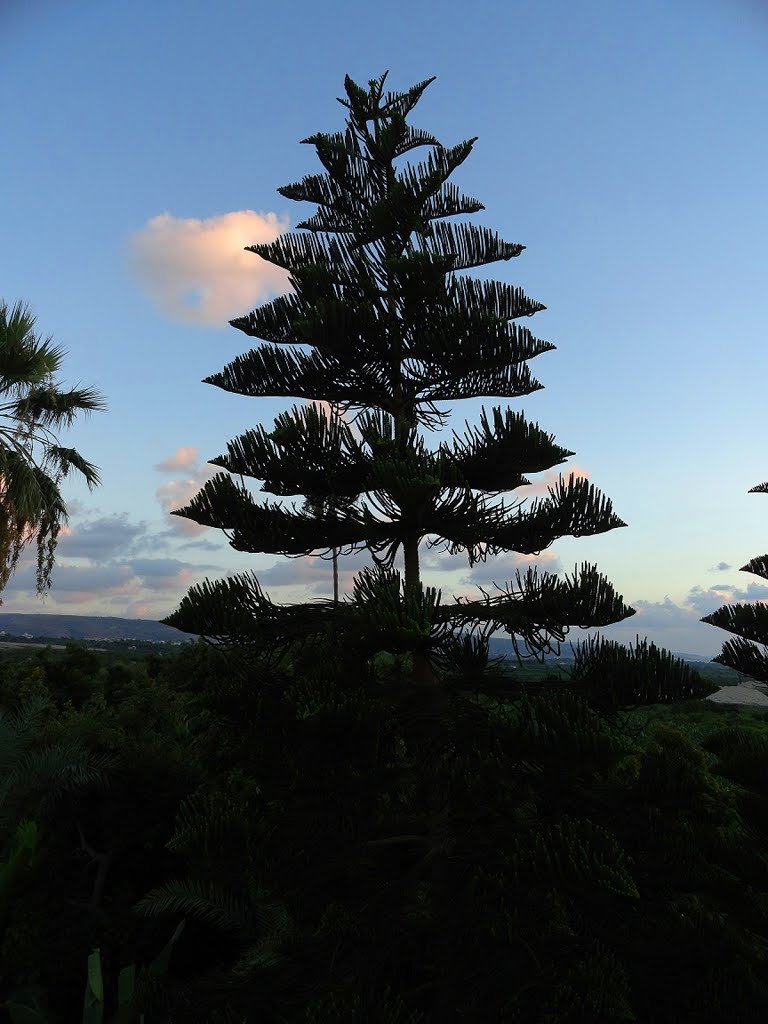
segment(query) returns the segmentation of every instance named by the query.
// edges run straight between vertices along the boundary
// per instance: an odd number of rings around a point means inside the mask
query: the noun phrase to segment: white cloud
[[[247,313],[264,300],[289,289],[287,272],[244,250],[247,245],[272,241],[288,228],[288,222],[275,214],[243,210],[203,219],[180,218],[164,213],[149,220],[144,227],[132,235],[129,244],[129,254],[132,270],[149,297],[161,311],[174,320],[224,328],[229,320]]]

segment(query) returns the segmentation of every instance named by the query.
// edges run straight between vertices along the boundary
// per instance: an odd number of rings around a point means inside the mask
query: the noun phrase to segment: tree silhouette
[[[349,112],[345,132],[310,136],[324,170],[278,190],[285,198],[317,204],[318,211],[277,240],[247,249],[289,272],[293,291],[230,323],[262,343],[205,380],[227,391],[255,397],[290,396],[311,402],[278,416],[270,433],[260,427],[246,431],[212,462],[228,472],[215,475],[178,515],[225,531],[235,550],[299,556],[317,552],[370,552],[375,564],[357,575],[352,596],[336,608],[335,625],[368,649],[413,654],[415,682],[428,684],[457,637],[468,633],[486,638],[502,628],[536,655],[563,639],[570,625],[606,625],[634,614],[595,567],[585,564],[565,581],[530,568],[515,584],[494,585],[496,594],[444,604],[441,593],[422,584],[419,560],[421,542],[467,556],[470,567],[504,551],[538,554],[559,537],[595,535],[625,525],[594,486],[572,474],[524,513],[502,495],[530,482],[524,474],[547,470],[573,455],[537,426],[501,405],[481,414],[479,423],[429,449],[424,434],[444,427],[451,413],[441,403],[484,396],[515,398],[540,390],[525,361],[554,348],[516,321],[546,308],[512,285],[462,276],[460,272],[517,257],[525,246],[504,241],[488,228],[445,220],[484,209],[447,180],[471,153],[474,139],[449,147],[406,120],[433,78],[400,93],[384,93],[385,73],[365,90],[347,77],[341,102]],[[263,593],[253,573],[195,586],[165,623],[220,641],[258,646],[284,644],[322,629],[334,609],[332,601],[278,607]],[[301,509],[281,501],[255,501],[243,478],[264,481],[260,490],[283,499],[302,494],[313,499]],[[342,419],[327,420],[316,401],[333,403],[357,425],[358,437]],[[431,150],[422,162],[400,165],[400,159],[419,146]],[[343,506],[331,510],[328,501],[346,495]],[[402,551],[404,576],[393,566]]]
[[[61,390],[55,379],[65,354],[64,350],[35,333],[35,318],[28,306],[20,302],[12,307],[0,301],[0,592],[14,572],[22,550],[35,539],[37,550],[37,590],[40,595],[50,586],[58,535],[67,518],[67,509],[60,491],[60,482],[74,470],[81,475],[91,489],[99,483],[98,470],[75,450],[61,446],[55,430],[72,425],[78,413],[102,410],[106,407],[103,399],[93,388]]]
[[[721,653],[713,661],[731,668],[761,683],[768,683],[768,656],[765,649],[768,644],[768,606],[760,601],[753,604],[725,605],[699,620],[734,633],[738,638],[724,642]],[[768,581],[768,555],[762,555],[752,559],[738,570],[752,573]],[[768,481],[749,489],[748,493],[768,493]],[[755,644],[763,644],[763,650],[759,649]]]

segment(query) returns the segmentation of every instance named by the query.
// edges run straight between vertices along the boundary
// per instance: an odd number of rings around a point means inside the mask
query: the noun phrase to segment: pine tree
[[[757,602],[753,604],[726,605],[699,620],[736,634],[737,639],[726,641],[723,645],[721,653],[713,661],[731,668],[761,683],[768,683],[768,604]],[[768,555],[762,555],[752,559],[738,570],[752,573],[768,581]],[[748,493],[768,493],[768,481],[749,489]],[[758,649],[757,644],[763,645],[763,650]]]
[[[517,257],[525,246],[504,241],[488,228],[445,220],[484,209],[447,179],[469,157],[475,138],[448,148],[406,120],[433,78],[400,93],[384,92],[385,73],[365,89],[345,78],[346,131],[309,137],[325,170],[278,190],[286,198],[318,204],[316,213],[273,242],[249,246],[248,250],[289,272],[292,291],[230,323],[262,343],[205,380],[227,391],[255,397],[289,396],[310,402],[278,416],[273,430],[251,429],[227,445],[227,453],[210,461],[223,468],[178,515],[225,531],[235,550],[296,556],[339,550],[342,554],[369,551],[375,564],[357,576],[352,597],[335,608],[330,600],[282,607],[271,602],[250,572],[194,587],[165,623],[218,641],[259,646],[281,645],[323,629],[332,614],[336,628],[365,643],[370,654],[382,649],[414,655],[414,682],[433,689],[434,669],[459,634],[488,636],[502,628],[536,655],[564,639],[570,625],[603,626],[635,614],[594,566],[585,564],[566,580],[532,570],[475,601],[442,602],[440,592],[422,585],[418,555],[422,541],[468,557],[469,566],[504,551],[538,554],[559,537],[593,535],[626,525],[592,484],[571,474],[525,512],[501,495],[531,482],[524,476],[558,466],[574,453],[553,443],[555,438],[502,405],[481,413],[480,423],[429,449],[424,434],[444,427],[451,413],[442,403],[483,396],[517,398],[541,389],[525,362],[556,346],[536,338],[517,321],[545,308],[513,285],[463,276],[460,272]],[[243,482],[245,477],[263,482],[261,491],[280,497],[312,496],[302,509],[279,501],[256,501]],[[332,403],[353,423],[325,418],[317,401]],[[399,159],[420,146],[431,150],[423,161],[401,165]],[[393,566],[402,551],[404,576]]]

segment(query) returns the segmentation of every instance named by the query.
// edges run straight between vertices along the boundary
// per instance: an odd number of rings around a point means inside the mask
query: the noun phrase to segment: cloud
[[[517,568],[524,577],[529,565],[536,564],[540,572],[556,573],[560,571],[560,559],[552,552],[545,552],[537,557],[512,553],[489,558],[486,563],[478,563],[469,571],[466,553],[453,555],[441,554],[435,549],[431,551],[423,545],[420,551],[420,567],[424,584],[442,589],[444,601],[451,602],[454,589],[479,584],[489,590],[492,579],[501,585],[514,577]],[[281,558],[270,566],[254,571],[260,583],[266,589],[290,587],[304,592],[305,597],[291,595],[291,600],[302,600],[313,594],[329,598],[333,593],[332,557],[306,556],[301,558]],[[372,557],[364,551],[348,555],[339,554],[339,595],[352,594],[354,580],[363,567],[373,567]],[[403,575],[402,550],[393,566]],[[457,582],[444,578],[449,573],[462,575]],[[481,595],[476,591],[464,596],[473,601]]]
[[[687,625],[691,624],[693,617],[691,611],[672,601],[666,594],[663,602],[651,602],[643,600],[634,600],[630,602],[625,602],[635,609],[637,614],[619,623],[611,624],[615,628],[625,628],[643,635],[643,630],[648,629]]]
[[[173,455],[155,465],[155,469],[160,472],[174,472],[188,468],[196,465],[198,461],[198,449],[195,447],[178,447]]]
[[[212,551],[221,551],[222,545],[213,541],[203,539],[199,540],[191,541],[176,545],[178,550],[183,550],[192,549]]]
[[[78,499],[70,499],[65,502],[69,518],[80,515],[92,508],[93,507]]]
[[[177,448],[174,454],[156,464],[155,469],[161,472],[174,472],[178,470],[189,470],[188,475],[182,479],[170,480],[156,489],[156,496],[163,510],[168,513],[186,506],[208,480],[218,473],[226,471],[209,463],[201,465],[197,461],[198,449],[190,446]],[[168,532],[175,536],[197,537],[210,529],[186,518],[169,515]]]
[[[305,592],[323,597],[331,598],[333,594],[333,565],[331,557],[308,556],[300,558],[283,558],[262,570],[256,570],[255,574],[260,584],[267,588],[278,588],[285,587],[304,588]],[[366,552],[358,552],[350,555],[340,554],[338,560],[339,590],[340,596],[352,593],[354,579],[363,567],[372,565],[372,560]]]
[[[768,584],[748,583],[745,588],[731,585],[719,585],[705,589],[698,585],[691,588],[685,599],[685,603],[702,615],[712,613],[724,604],[745,603],[768,600]]]
[[[504,552],[498,555],[489,555],[484,562],[477,562],[470,568],[466,551],[451,554],[442,550],[439,545],[430,549],[424,544],[419,553],[420,567],[424,573],[432,574],[453,573],[461,573],[462,577],[459,582],[463,584],[487,581],[493,578],[498,582],[502,578],[513,579],[518,568],[523,576],[530,565],[538,565],[539,572],[546,571],[552,573],[559,573],[561,565],[559,558],[553,550],[546,550],[537,555],[512,552]]]
[[[138,538],[147,533],[145,522],[130,523],[126,512],[103,517],[75,526],[62,529],[57,547],[57,557],[66,558],[92,558],[102,561],[113,557],[119,552],[126,553]]]
[[[223,328],[229,320],[248,312],[266,298],[289,290],[288,272],[243,249],[247,246],[273,240],[288,228],[288,222],[273,213],[258,213],[252,210],[242,210],[204,219],[178,218],[165,213],[151,219],[129,239],[129,264],[139,283],[161,312],[183,322]]]
[[[718,571],[727,571],[732,568],[730,564],[721,561],[716,565],[712,567],[709,571],[711,572]]]
[[[104,608],[109,608],[111,614],[127,617],[147,617],[135,609],[140,605],[151,608],[154,616],[163,617],[170,613],[192,584],[208,571],[217,577],[225,573],[219,565],[197,565],[175,559],[146,556],[108,561],[95,549],[91,564],[81,565],[57,559],[52,576],[52,588],[41,598],[35,593],[35,556],[25,554],[2,594],[5,601],[4,611],[39,612],[42,604],[50,612],[62,612],[72,605],[83,606],[81,614],[106,614]]]
[[[524,579],[529,568],[538,569],[539,579],[545,573],[556,575],[562,572],[562,564],[558,555],[553,550],[544,550],[537,555],[512,552],[506,552],[497,556],[489,556],[485,563],[477,563],[470,569],[467,564],[466,555],[463,555],[465,572],[459,582],[463,585],[479,584],[489,588],[492,580],[501,586],[508,582],[515,590],[517,586],[517,571]]]
[[[165,617],[154,610],[152,605],[144,601],[138,601],[128,606],[121,617],[144,619],[152,619]]]
[[[573,474],[577,478],[589,479],[589,472],[573,464],[563,464],[546,471],[541,478],[533,480],[531,484],[517,488],[513,493],[515,499],[529,498],[538,495],[542,495],[549,499],[549,487],[555,488],[561,474],[567,484],[569,475]]]
[[[176,559],[168,558],[161,559],[153,558],[136,558],[129,564],[132,572],[139,580],[144,588],[152,590],[173,590],[181,588],[188,589],[193,581],[194,575],[190,567]],[[197,566],[196,573],[206,568]]]
[[[141,588],[129,566],[101,565],[77,566],[57,561],[52,574],[52,589],[45,596],[45,600],[53,596],[57,607],[86,604],[98,600],[100,606],[116,598],[123,602],[127,596],[138,596]],[[41,601],[35,594],[35,574],[33,561],[29,560],[19,567],[6,586],[3,594],[4,610],[39,612]]]

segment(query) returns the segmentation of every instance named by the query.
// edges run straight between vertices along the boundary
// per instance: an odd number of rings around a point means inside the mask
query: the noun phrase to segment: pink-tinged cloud
[[[513,499],[523,499],[540,495],[549,498],[549,487],[555,488],[561,475],[566,485],[571,474],[578,479],[589,479],[589,472],[571,463],[566,463],[547,470],[544,474],[534,479],[530,485],[518,488],[513,493]],[[530,478],[535,474],[529,474]]]
[[[246,246],[272,241],[288,229],[288,222],[275,214],[243,210],[203,219],[178,218],[166,213],[152,219],[129,240],[129,261],[136,278],[154,304],[169,317],[185,322],[224,328],[229,320],[247,313],[269,297],[289,290],[288,273],[245,250]]]
[[[4,591],[5,604],[1,611],[38,613],[43,612],[52,613],[65,612],[74,605],[77,614],[113,614],[123,617],[139,617],[160,618],[170,614],[193,583],[206,575],[217,577],[222,574],[218,565],[195,565],[166,557],[157,557],[153,554],[117,561],[107,561],[96,551],[96,558],[89,558],[89,564],[75,564],[66,560],[57,560],[53,573],[53,588],[40,598],[35,591],[36,558],[27,552],[23,554],[17,570]]]
[[[77,566],[57,561],[53,574],[53,589],[42,598],[32,597],[34,591],[32,566],[29,562],[11,581],[12,586],[8,588],[14,611],[40,611],[47,600],[52,599],[57,607],[92,603],[97,593],[101,603],[107,603],[114,599],[122,601],[129,597],[138,597],[141,589],[139,582],[128,566]],[[26,603],[30,604],[28,608],[22,607]]]
[[[198,450],[195,446],[177,448],[174,454],[156,464],[155,469],[161,472],[176,472],[180,470],[188,470],[184,479],[170,480],[158,487],[155,493],[165,513],[185,507],[202,488],[206,482],[218,473],[222,472],[221,468],[207,463],[201,466],[198,462]],[[183,517],[169,516],[169,529],[175,534],[187,537],[197,537],[210,529]]]
[[[156,495],[164,511],[168,513],[186,506],[191,500],[202,488],[205,482],[222,470],[218,467],[207,465],[196,471],[193,475],[181,480],[172,480],[160,486],[156,491]],[[175,533],[189,537],[196,537],[210,529],[198,524],[192,520],[177,516],[171,516],[171,525]]]
[[[461,580],[462,584],[475,582],[485,585],[484,580],[493,580],[500,584],[504,581],[516,581],[518,570],[523,578],[530,567],[538,570],[539,575],[545,573],[556,575],[561,572],[562,564],[559,555],[551,549],[546,549],[537,554],[530,554],[514,552],[503,552],[495,556],[488,556],[485,562],[476,563]]]
[[[744,581],[742,586],[735,584],[714,585],[708,588],[704,588],[698,585],[691,587],[685,599],[685,603],[703,615],[710,614],[723,605],[727,604],[765,602],[768,598],[768,584]]]
[[[166,483],[157,489],[156,494],[164,510],[170,512],[186,506],[189,502],[200,489],[202,482],[194,477],[182,480],[173,480]]]
[[[173,455],[156,464],[154,468],[158,471],[163,472],[177,472],[195,466],[198,461],[198,449],[195,447],[178,447]]]
[[[125,613],[125,617],[138,618],[151,618],[153,609],[149,604],[142,602],[137,602],[127,607]]]
[[[361,438],[361,434],[357,424],[353,422],[351,414],[345,412],[337,407],[335,411],[336,415],[340,417],[342,421],[348,425],[353,437],[359,441]],[[307,403],[317,406],[322,416],[330,423],[334,413],[334,409],[330,402],[323,400],[314,400]]]

